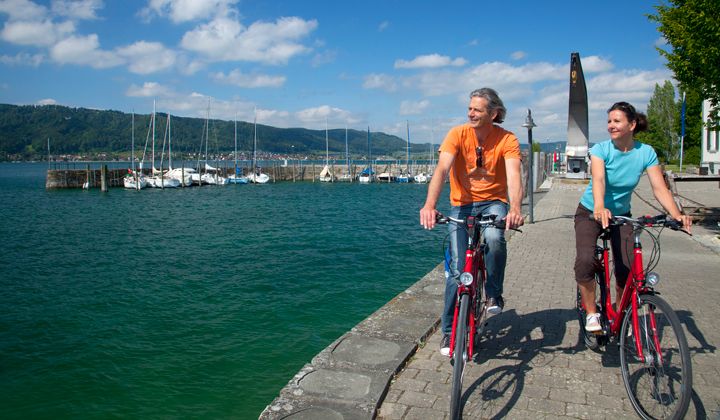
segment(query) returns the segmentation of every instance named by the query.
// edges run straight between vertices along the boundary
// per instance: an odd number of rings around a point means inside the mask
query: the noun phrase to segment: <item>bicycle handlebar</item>
[[[499,220],[495,220],[498,215],[492,214],[489,215],[484,215],[479,217],[475,217],[474,223],[481,226],[486,227],[491,226],[500,229],[506,229],[506,224],[505,217]],[[468,218],[459,219],[444,215],[438,212],[436,215],[436,224],[446,224],[450,223],[461,224],[467,227],[467,222]],[[520,229],[515,228],[511,228],[511,230],[522,232]]]
[[[610,225],[619,226],[619,225],[630,224],[634,226],[655,227],[667,227],[676,231],[681,231],[692,236],[690,233],[683,229],[682,230],[683,224],[682,223],[665,214],[660,214],[656,216],[651,216],[647,215],[634,218],[623,216],[611,216]],[[592,220],[596,220],[592,214],[588,217]]]

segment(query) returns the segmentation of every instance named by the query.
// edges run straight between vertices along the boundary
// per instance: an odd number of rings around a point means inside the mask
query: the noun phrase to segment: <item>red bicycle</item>
[[[464,269],[459,278],[458,288],[450,339],[450,357],[453,368],[450,408],[450,419],[459,419],[462,411],[461,402],[461,397],[463,374],[466,363],[473,358],[476,341],[476,337],[480,337],[486,324],[486,313],[487,299],[483,299],[482,295],[486,279],[486,272],[484,259],[485,243],[482,233],[484,229],[490,227],[505,229],[505,219],[497,220],[494,214],[477,217],[472,216],[462,219],[458,219],[438,214],[437,219],[438,224],[454,223],[459,228],[467,229],[468,238]]]
[[[596,281],[600,291],[597,309],[601,316],[601,330],[595,333],[585,331],[586,314],[578,287],[576,304],[578,312],[581,334],[587,347],[599,351],[612,339],[619,340],[620,365],[625,388],[635,411],[644,419],[680,419],[685,415],[691,398],[692,386],[692,370],[688,344],[679,319],[669,304],[659,296],[654,288],[660,280],[659,275],[652,271],[657,265],[660,256],[659,235],[662,229],[656,234],[648,228],[657,227],[681,230],[682,224],[664,214],[653,217],[647,216],[635,218],[614,215],[610,225],[632,224],[633,253],[629,275],[616,311],[613,307],[610,292],[611,269],[609,254],[610,229],[606,227],[599,239],[603,245],[596,247],[597,264]],[[644,264],[640,237],[642,232],[647,232],[653,243],[648,264]]]

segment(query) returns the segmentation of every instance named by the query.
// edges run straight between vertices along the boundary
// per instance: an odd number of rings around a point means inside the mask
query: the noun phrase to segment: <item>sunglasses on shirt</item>
[[[483,149],[481,146],[477,146],[479,147],[476,147],[476,166],[477,168],[481,168],[483,165]]]

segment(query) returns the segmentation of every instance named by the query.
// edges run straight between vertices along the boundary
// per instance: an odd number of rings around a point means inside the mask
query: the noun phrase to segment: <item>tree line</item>
[[[52,155],[96,155],[101,153],[111,157],[126,157],[130,155],[133,136],[136,152],[142,153],[146,142],[151,141],[151,114],[129,114],[117,111],[67,107],[58,105],[18,105],[0,104],[0,160],[42,160],[48,154],[47,144],[50,139]],[[191,155],[204,154],[206,144],[209,155],[226,154],[234,150],[235,132],[235,121],[215,120],[170,116],[173,154]],[[312,130],[301,128],[284,129],[257,124],[258,150],[275,154],[326,155],[325,130]],[[406,140],[380,132],[370,132],[372,156],[385,155],[405,156]],[[368,152],[368,135],[366,131],[347,129],[348,150],[354,156],[365,156]],[[238,151],[252,151],[255,127],[252,122],[237,121]],[[345,129],[330,129],[328,133],[329,150],[336,155],[345,155]],[[156,152],[160,148],[166,133],[168,114],[157,112],[155,127]],[[418,145],[417,150],[430,150],[430,146]]]
[[[681,131],[681,119],[682,97],[686,98],[685,121],[685,137],[683,143],[683,163],[700,164],[703,125],[716,131],[720,125],[720,27],[718,19],[720,15],[720,0],[668,0],[666,4],[655,7],[657,14],[647,15],[650,20],[658,23],[658,29],[664,36],[669,48],[658,47],[658,52],[668,60],[667,66],[673,73],[678,85],[679,92],[676,100],[675,89],[670,81],[666,81],[662,86],[657,85],[648,105],[647,114],[650,126],[648,131],[641,134],[638,138],[654,147],[663,162],[674,163],[679,160],[680,152],[679,135]],[[702,121],[702,104],[704,99],[709,100],[711,108],[708,121]]]

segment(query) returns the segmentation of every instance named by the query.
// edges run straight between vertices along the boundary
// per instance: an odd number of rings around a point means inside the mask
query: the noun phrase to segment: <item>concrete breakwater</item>
[[[46,189],[81,188],[102,188],[103,184],[109,187],[123,187],[123,179],[128,172],[128,168],[116,169],[108,169],[105,163],[98,168],[92,168],[88,163],[85,168],[47,169]],[[261,170],[271,176],[271,182],[294,181],[316,181],[325,165],[318,163],[307,163],[298,160],[294,161],[275,161]],[[330,171],[337,179],[349,173],[350,179],[354,182],[359,174],[366,168],[366,164],[352,164],[348,167],[344,164],[329,164]],[[396,176],[407,171],[408,165],[394,162],[390,163],[377,163],[373,165],[374,174],[388,173]],[[428,164],[415,164],[410,166],[410,171],[414,174],[423,173],[430,174],[434,169],[434,165]],[[227,176],[236,172],[231,162],[227,162],[231,166],[218,167],[218,175]],[[251,168],[244,166],[240,167],[245,175],[251,172]],[[150,175],[150,169],[144,169],[140,171],[146,175]]]

